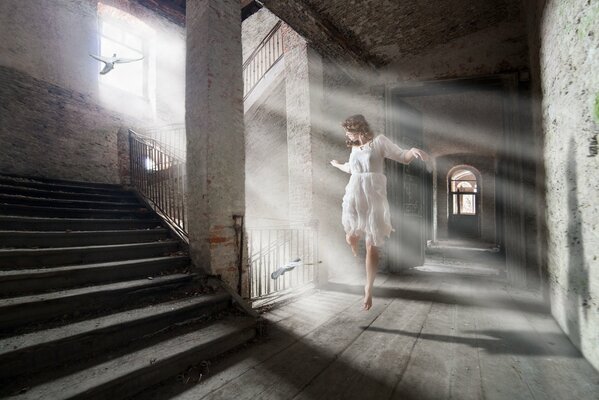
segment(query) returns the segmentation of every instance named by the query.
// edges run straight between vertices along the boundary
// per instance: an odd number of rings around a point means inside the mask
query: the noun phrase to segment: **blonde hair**
[[[356,133],[362,136],[363,140],[367,142],[372,140],[374,135],[369,125],[364,116],[360,114],[358,114],[347,117],[341,125],[347,132]],[[346,143],[348,147],[355,146],[361,144],[357,141],[353,141],[347,138]]]

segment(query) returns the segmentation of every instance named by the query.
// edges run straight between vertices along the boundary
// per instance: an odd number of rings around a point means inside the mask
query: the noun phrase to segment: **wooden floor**
[[[420,272],[405,276],[379,275],[375,283],[374,307],[369,311],[361,311],[361,282],[332,283],[328,288],[264,314],[268,322],[267,335],[255,343],[204,366],[190,370],[169,382],[140,394],[140,399],[360,399],[544,399],[599,399],[599,375],[574,347],[545,310],[542,303],[532,295],[507,288],[498,278]]]

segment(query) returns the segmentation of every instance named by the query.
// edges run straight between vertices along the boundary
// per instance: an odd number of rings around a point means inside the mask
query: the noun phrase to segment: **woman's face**
[[[347,138],[352,141],[356,141],[359,140],[360,136],[360,134],[356,132],[345,131],[347,132],[345,133]]]

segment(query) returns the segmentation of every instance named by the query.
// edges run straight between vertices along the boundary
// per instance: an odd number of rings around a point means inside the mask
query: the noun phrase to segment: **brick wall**
[[[96,105],[88,96],[39,80],[10,68],[0,67],[0,150],[0,172],[32,176],[112,183],[119,183],[126,179],[128,154],[122,154],[120,160],[117,153],[117,147],[119,127],[125,124],[124,119]]]

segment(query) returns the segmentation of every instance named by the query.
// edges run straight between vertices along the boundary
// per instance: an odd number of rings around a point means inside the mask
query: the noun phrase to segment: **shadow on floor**
[[[511,298],[508,296],[494,297],[490,295],[485,298],[474,298],[450,292],[436,291],[433,292],[399,288],[389,288],[373,287],[373,296],[381,298],[399,298],[407,300],[422,301],[431,301],[435,303],[450,304],[456,304],[464,306],[470,306],[483,307],[493,309],[501,309],[543,314],[548,314],[548,309],[541,299],[535,300],[520,300]],[[337,283],[330,282],[321,289],[332,291],[357,294],[362,294],[364,289],[362,285],[357,284]],[[489,283],[485,280],[470,279],[474,285],[477,281]]]
[[[479,348],[484,350],[491,354],[506,354],[540,356],[555,356],[577,358],[582,358],[582,355],[573,347],[557,349],[551,349],[546,345],[551,346],[563,339],[563,333],[545,333],[539,336],[539,333],[526,331],[472,330],[463,333],[476,335],[478,337],[465,337],[431,334],[422,333],[393,329],[388,329],[370,326],[371,327],[362,327],[371,331],[408,336],[417,338],[421,340],[427,340],[450,343],[464,344],[474,348]],[[484,338],[479,336],[490,336],[494,338]]]

